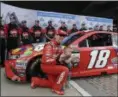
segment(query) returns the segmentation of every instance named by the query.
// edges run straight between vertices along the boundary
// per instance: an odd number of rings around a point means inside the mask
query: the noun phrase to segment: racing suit
[[[31,33],[33,33],[35,30],[36,29],[40,30],[41,32],[42,28],[38,25],[39,26],[35,25],[28,31]]]
[[[52,88],[53,90],[60,91],[65,83],[66,83],[67,78],[69,71],[67,67],[59,65],[57,65],[56,59],[58,56],[59,55],[62,53],[62,49],[61,51],[60,46],[55,40],[50,41],[52,42],[46,44],[44,47],[42,59],[42,62],[41,67],[43,71],[44,72],[46,73],[48,77],[48,81],[46,83],[46,79],[45,82],[43,82],[43,79],[41,84],[41,80],[39,81],[38,82],[38,78],[33,77],[32,80],[34,83],[35,84],[39,86],[42,86],[42,84],[45,83],[44,87],[45,86]]]
[[[5,24],[4,26],[4,30],[7,38],[8,36],[9,38],[10,32],[10,30],[14,28],[18,28],[17,30],[19,35],[21,33],[20,30],[17,25],[16,24],[8,23],[10,24]]]

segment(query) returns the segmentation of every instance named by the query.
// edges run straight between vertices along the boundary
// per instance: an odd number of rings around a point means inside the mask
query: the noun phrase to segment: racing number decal
[[[88,66],[88,69],[92,69],[94,65],[95,67],[96,68],[102,68],[106,66],[108,61],[108,59],[110,55],[110,50],[99,50],[101,51],[97,50],[93,50],[90,54],[91,58],[90,62]],[[98,59],[97,57],[98,55]],[[95,63],[96,63],[96,64],[95,65]]]

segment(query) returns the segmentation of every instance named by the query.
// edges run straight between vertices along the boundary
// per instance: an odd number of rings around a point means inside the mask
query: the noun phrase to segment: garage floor
[[[52,93],[50,89],[46,88],[41,88],[31,89],[30,87],[30,83],[21,84],[19,83],[13,82],[5,78],[4,74],[4,70],[2,67],[1,72],[1,96],[58,96],[54,93]],[[65,95],[63,96],[81,96],[77,90],[72,87],[71,88],[67,88],[65,92]]]

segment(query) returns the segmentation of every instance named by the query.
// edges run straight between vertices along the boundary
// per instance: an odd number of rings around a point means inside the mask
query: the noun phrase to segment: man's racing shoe
[[[59,91],[52,89],[52,92],[54,92],[59,95],[64,95],[64,91],[63,90]]]

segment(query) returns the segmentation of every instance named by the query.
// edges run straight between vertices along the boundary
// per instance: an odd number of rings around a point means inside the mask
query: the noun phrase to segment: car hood
[[[29,45],[25,45],[15,49],[10,52],[10,55],[20,55],[17,57],[21,56],[20,57],[28,56],[32,54],[33,52],[37,53],[41,51],[44,47],[45,44],[41,43],[36,43]]]

